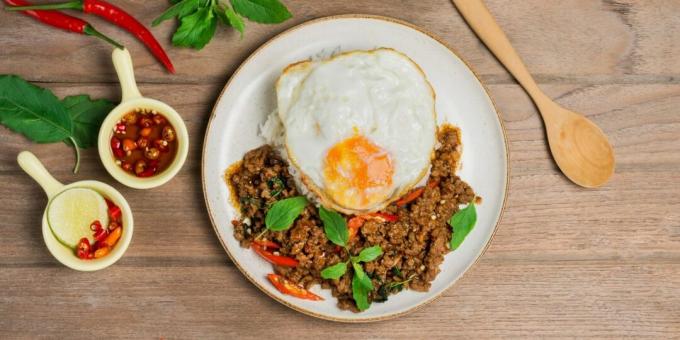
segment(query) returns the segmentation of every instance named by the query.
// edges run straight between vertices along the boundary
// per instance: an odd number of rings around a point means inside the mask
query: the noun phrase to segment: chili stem
[[[76,162],[73,171],[74,174],[78,174],[77,173],[79,169],[80,161],[80,153],[79,148],[77,143],[73,137],[69,136],[68,138],[71,142],[73,145],[75,152],[76,158]]]
[[[102,33],[98,31],[90,25],[86,25],[83,31],[85,34],[96,37],[105,41],[111,44],[117,48],[123,50],[124,46],[112,39]]]
[[[6,6],[4,10],[13,11],[38,10],[52,10],[71,9],[82,10],[83,6],[82,1],[72,1],[70,2],[58,3],[37,5],[23,6]]]

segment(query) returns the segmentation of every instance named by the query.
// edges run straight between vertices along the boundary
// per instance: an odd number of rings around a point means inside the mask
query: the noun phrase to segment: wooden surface
[[[606,131],[616,151],[617,169],[610,183],[598,190],[579,189],[560,174],[549,156],[541,121],[527,96],[474,36],[448,0],[398,1],[338,1],[286,0],[295,19],[278,26],[249,25],[243,41],[233,32],[221,30],[203,51],[168,48],[179,73],[170,77],[133,38],[96,19],[91,20],[99,29],[120,38],[132,50],[142,93],[172,104],[186,119],[192,146],[186,166],[172,182],[155,190],[136,191],[116,183],[101,166],[95,149],[85,150],[80,174],[72,175],[73,154],[64,144],[36,145],[0,127],[0,338],[30,337],[255,338],[319,338],[334,335],[348,338],[481,337],[643,337],[668,338],[680,336],[680,108],[680,2],[672,0],[622,1],[564,0],[490,0],[486,2],[544,91],[564,106],[586,114]],[[509,141],[511,176],[506,214],[488,251],[457,285],[432,304],[399,319],[368,325],[346,325],[313,319],[278,304],[251,285],[228,260],[208,220],[201,190],[200,153],[204,132],[213,103],[230,74],[256,47],[285,29],[314,17],[357,12],[385,15],[410,21],[442,37],[470,62],[488,86],[505,122]],[[111,183],[127,197],[135,213],[136,229],[130,249],[117,264],[101,272],[79,273],[59,265],[46,250],[40,234],[40,216],[47,201],[38,186],[18,168],[15,159],[19,150],[32,150],[58,179],[65,182],[93,178]],[[83,93],[118,101],[120,94],[109,57],[110,49],[99,41],[46,28],[22,16],[0,11],[0,74],[13,73],[53,90],[60,96]],[[166,1],[115,1],[147,23],[167,6]],[[174,24],[166,23],[153,31],[167,45]]]

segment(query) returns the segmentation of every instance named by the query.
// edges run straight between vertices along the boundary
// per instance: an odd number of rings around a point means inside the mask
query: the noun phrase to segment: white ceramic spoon
[[[65,190],[73,188],[87,188],[95,190],[121,208],[123,229],[121,237],[109,254],[99,259],[82,260],[77,257],[74,250],[60,243],[54,235],[47,222],[47,207],[44,212],[42,222],[42,232],[45,243],[51,254],[60,262],[66,266],[76,270],[85,271],[95,271],[109,266],[121,258],[128,247],[131,240],[134,228],[131,209],[124,197],[114,188],[102,182],[90,180],[80,181],[65,185],[57,181],[46,169],[32,152],[24,151],[18,155],[17,160],[20,167],[40,185],[50,200]]]

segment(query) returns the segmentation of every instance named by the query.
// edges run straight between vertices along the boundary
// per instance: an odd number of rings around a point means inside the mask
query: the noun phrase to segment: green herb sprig
[[[453,250],[457,249],[471,231],[475,225],[477,220],[477,215],[474,201],[471,202],[464,208],[455,213],[448,222],[452,229],[452,235],[450,243],[450,249]]]
[[[405,285],[413,279],[417,275],[415,274],[410,275],[407,279],[403,280],[403,275],[398,267],[393,267],[391,270],[395,277],[399,277],[403,281],[396,281],[385,284],[380,285],[378,292],[378,298],[375,302],[383,302],[387,301],[390,294],[399,292],[404,289]]]
[[[278,177],[273,177],[267,181],[268,186],[271,190],[271,198],[275,198],[281,194],[286,187],[283,181]]]
[[[269,209],[265,217],[265,229],[255,238],[258,239],[269,230],[272,231],[283,231],[290,228],[308,204],[308,200],[303,196],[295,196],[275,202]]]
[[[349,234],[345,219],[341,215],[336,212],[328,210],[321,206],[319,209],[319,214],[321,219],[324,224],[324,230],[327,237],[331,242],[343,248],[347,252],[349,259],[346,261],[337,263],[322,270],[320,275],[325,279],[337,279],[343,276],[347,272],[347,268],[350,263],[354,271],[352,286],[353,297],[358,309],[363,311],[369,308],[368,295],[374,288],[370,277],[365,273],[361,264],[375,260],[382,255],[382,248],[378,245],[362,249],[360,253],[356,256],[352,256],[347,248],[347,244],[349,240]]]
[[[287,8],[278,0],[230,0],[229,2],[216,0],[170,0],[173,5],[152,22],[152,26],[156,26],[162,22],[176,17],[180,23],[172,38],[173,45],[183,47],[189,47],[200,50],[212,39],[219,23],[233,27],[243,36],[245,28],[244,18],[257,23],[270,24],[280,23],[292,17]]]
[[[74,147],[76,157],[76,161],[73,172],[77,173],[80,162],[79,148],[88,148],[97,144],[99,127],[106,116],[115,106],[107,100],[93,100],[87,95],[68,96],[60,101],[51,91],[34,85],[15,75],[0,75],[0,123],[15,132],[20,133],[31,140],[38,143],[50,143],[62,141]]]

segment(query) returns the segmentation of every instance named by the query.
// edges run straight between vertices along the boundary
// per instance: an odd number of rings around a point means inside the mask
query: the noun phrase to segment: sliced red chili
[[[91,246],[89,240],[86,238],[81,238],[78,243],[76,247],[76,254],[78,258],[82,259],[86,259],[90,258],[91,252]]]
[[[397,200],[395,204],[399,207],[400,207],[404,206],[413,201],[422,195],[424,191],[424,187],[420,187],[413,190],[406,195],[401,198],[401,199]]]
[[[288,267],[296,267],[300,262],[291,257],[276,255],[266,250],[262,247],[256,244],[251,245],[251,246],[255,252],[269,262],[276,265]]]
[[[425,189],[425,187],[420,187],[415,189],[403,197],[401,199],[397,200],[395,204],[399,207],[402,207],[413,201],[419,197],[424,193]],[[438,185],[438,181],[434,180],[427,183],[426,187],[431,189],[432,188],[436,187]]]
[[[275,286],[281,293],[304,299],[315,301],[321,301],[325,299],[295,284],[289,280],[282,276],[277,274],[272,273],[267,275],[268,280]]]
[[[395,222],[399,220],[398,216],[393,214],[381,212],[377,212],[375,213],[371,213],[366,215],[362,215],[362,217],[370,219],[374,219],[379,221],[382,222]]]
[[[274,242],[267,240],[254,240],[253,243],[265,249],[279,249],[280,247],[280,245]]]
[[[100,228],[94,232],[93,236],[96,241],[101,241],[105,239],[108,235],[108,231],[106,229]]]
[[[118,221],[121,216],[121,210],[118,206],[114,205],[110,206],[109,205],[108,212],[109,216],[111,220]]]
[[[123,159],[125,157],[125,153],[122,148],[122,142],[116,137],[112,137],[110,142],[112,151],[115,157],[119,159]]]
[[[100,221],[98,220],[96,220],[91,223],[90,228],[93,231],[97,231],[102,229],[102,226]]]
[[[359,216],[354,216],[349,220],[347,224],[349,233],[349,239],[352,240],[356,235],[361,227],[362,227],[366,220],[363,217]]]

